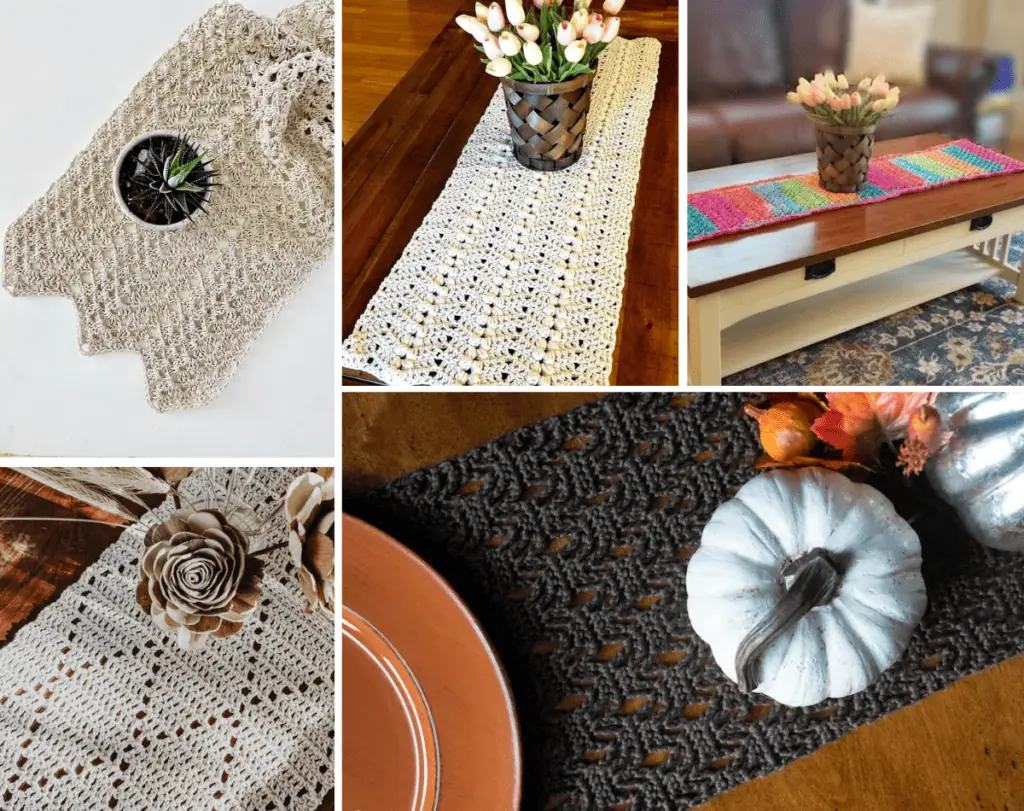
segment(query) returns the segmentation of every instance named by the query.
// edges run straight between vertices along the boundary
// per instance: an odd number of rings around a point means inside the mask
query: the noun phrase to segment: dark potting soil
[[[126,155],[121,165],[118,177],[119,188],[129,210],[142,221],[156,225],[174,225],[194,215],[202,208],[202,195],[195,193],[171,192],[185,208],[183,212],[178,204],[171,206],[163,199],[166,195],[154,190],[154,184],[159,185],[161,178],[158,169],[162,171],[166,158],[173,158],[180,142],[176,137],[158,136],[140,142]],[[204,162],[196,166],[186,179],[200,186],[210,183],[210,166]],[[197,157],[199,152],[187,142],[181,163],[186,163]]]

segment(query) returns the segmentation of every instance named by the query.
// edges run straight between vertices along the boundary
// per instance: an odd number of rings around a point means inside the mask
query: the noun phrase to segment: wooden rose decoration
[[[334,611],[334,481],[333,476],[326,479],[317,473],[310,472],[296,478],[288,488],[285,498],[285,512],[289,529],[289,548],[292,558],[298,569],[298,580],[308,602],[308,611],[320,610],[333,615]]]
[[[177,631],[178,646],[188,651],[203,648],[210,636],[225,638],[239,631],[245,618],[253,612],[260,599],[260,587],[263,562],[249,554],[249,540],[246,534],[230,523],[221,512],[211,509],[176,511],[164,522],[150,528],[145,538],[145,551],[140,562],[141,581],[136,592],[137,601],[162,629]]]

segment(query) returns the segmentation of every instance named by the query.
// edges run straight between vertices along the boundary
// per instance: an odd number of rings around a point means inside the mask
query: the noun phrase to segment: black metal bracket
[[[978,217],[972,220],[970,230],[973,231],[980,231],[985,230],[991,226],[993,222],[993,215],[986,215],[984,216]]]
[[[805,268],[805,280],[809,281],[814,280],[818,280],[826,278],[834,273],[836,269],[836,261],[833,259],[810,265]]]

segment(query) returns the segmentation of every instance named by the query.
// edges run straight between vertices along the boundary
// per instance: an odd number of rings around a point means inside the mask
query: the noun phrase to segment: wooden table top
[[[1024,656],[1019,656],[963,680],[915,704],[855,730],[836,741],[762,779],[753,780],[716,797],[702,807],[706,811],[864,811],[931,811],[951,809],[1024,810],[1024,693]],[[342,479],[344,493],[361,493],[401,475],[461,453],[513,429],[572,408],[588,395],[550,392],[531,394],[348,392],[342,400],[342,422],[345,439]]]
[[[1015,207],[1024,202],[1024,172],[946,186],[874,204],[829,211],[765,228],[697,243],[688,249],[688,294],[691,299],[796,268]],[[730,166],[688,173],[688,193],[723,187],[758,182],[785,175],[814,173],[818,170],[814,152],[791,157]],[[875,149],[875,156],[916,151],[950,142],[948,137],[932,134],[879,142]]]
[[[451,20],[343,149],[342,176],[342,336],[347,336],[446,184],[463,149],[499,84],[484,72],[470,38]],[[633,0],[622,15],[622,37],[655,37],[663,42],[655,99],[648,127],[636,201],[616,349],[611,380],[615,385],[676,385],[678,376],[678,0]],[[463,10],[472,14],[473,2],[466,2]]]
[[[76,581],[122,533],[122,528],[96,524],[72,523],[0,523],[0,647],[6,644],[21,627],[32,621],[45,606],[59,597],[64,589]],[[117,517],[84,505],[7,468],[0,468],[0,513],[6,516],[83,517],[117,522]],[[323,801],[318,811],[329,811],[334,808],[334,792],[330,791]],[[155,504],[160,500],[145,496],[147,503]],[[125,610],[136,609],[134,603]],[[163,469],[169,477],[170,469]]]

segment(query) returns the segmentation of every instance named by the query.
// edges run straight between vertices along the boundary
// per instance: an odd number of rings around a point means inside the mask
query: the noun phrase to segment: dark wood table
[[[342,175],[342,250],[343,262],[342,335],[347,336],[442,190],[468,140],[499,83],[484,72],[470,38],[451,20],[410,70],[344,147]],[[678,379],[678,0],[632,0],[622,14],[622,37],[653,37],[663,41],[655,99],[649,122],[636,199],[618,335],[611,378],[614,385],[675,385]],[[346,383],[374,380],[364,373],[346,370]],[[473,2],[466,2],[463,12],[473,14]]]
[[[59,597],[121,534],[123,528],[84,523],[19,522],[15,523],[0,523],[0,647],[10,641],[20,628],[33,620],[44,607]],[[127,524],[125,520],[67,497],[7,468],[0,468],[0,514],[5,516],[78,517]],[[330,791],[323,801],[318,811],[331,811],[334,807],[334,792]],[[174,480],[174,469],[161,469],[163,474]],[[147,502],[155,505],[160,500],[146,497]]]
[[[694,385],[719,385],[722,377],[999,274],[1020,286],[1022,276],[1008,263],[1010,234],[1024,230],[1024,174],[1014,174],[946,186],[870,205],[835,210],[749,232],[730,235],[695,244],[688,251],[687,289],[688,299],[689,382]],[[767,180],[784,175],[816,173],[814,153],[689,173],[688,193]],[[950,141],[941,135],[925,135],[878,143],[875,155],[918,151]],[[984,231],[972,231],[972,221],[992,216]],[[852,385],[871,385],[873,381],[851,380]],[[1024,290],[1017,299],[1024,303]]]

